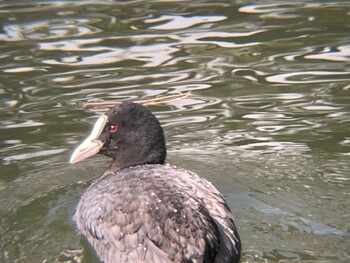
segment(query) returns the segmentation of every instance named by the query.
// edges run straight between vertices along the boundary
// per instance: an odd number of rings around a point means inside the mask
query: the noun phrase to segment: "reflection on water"
[[[0,133],[0,230],[1,262],[96,262],[76,232],[72,216],[79,198],[91,181],[99,176],[109,162],[101,156],[76,166],[68,166],[68,158],[73,148],[91,128],[97,115],[84,110],[84,102],[114,99],[121,100],[135,100],[192,90],[192,96],[165,104],[151,107],[163,124],[167,137],[170,162],[195,171],[211,181],[224,193],[234,213],[243,242],[243,262],[348,262],[350,243],[349,161],[350,85],[349,63],[350,53],[347,2],[319,1],[263,3],[252,4],[245,1],[227,2],[125,1],[121,2],[67,1],[52,2],[28,1],[24,3],[4,2],[0,4],[1,77],[0,86]]]

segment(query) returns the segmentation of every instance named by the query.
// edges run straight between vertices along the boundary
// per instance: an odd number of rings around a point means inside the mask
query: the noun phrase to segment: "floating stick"
[[[177,94],[157,97],[148,99],[133,101],[137,103],[145,105],[154,105],[166,103],[181,99],[188,97],[191,93],[191,91],[187,91],[185,92],[181,92]],[[95,108],[89,109],[89,111],[94,112],[104,112],[108,110],[110,108],[123,102],[124,101],[117,101],[112,101],[92,102],[86,102],[86,107],[92,107],[105,106],[108,108]]]

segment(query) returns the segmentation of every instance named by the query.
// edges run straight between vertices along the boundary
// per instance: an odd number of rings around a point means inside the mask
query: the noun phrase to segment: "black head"
[[[119,105],[107,111],[105,115],[101,116],[96,123],[91,135],[76,149],[71,158],[71,163],[76,163],[96,153],[101,153],[114,159],[110,169],[116,170],[131,166],[143,164],[164,164],[166,156],[166,147],[164,134],[159,122],[153,114],[146,108],[142,105],[130,102],[124,102]]]

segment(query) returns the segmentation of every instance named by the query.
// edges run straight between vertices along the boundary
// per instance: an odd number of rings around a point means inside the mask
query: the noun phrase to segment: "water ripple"
[[[53,20],[54,19],[42,20],[28,23],[28,22],[22,24],[11,22],[3,25],[2,29],[4,33],[0,34],[0,40],[5,41],[33,40],[51,39],[55,39],[70,36],[80,37],[93,34],[100,31],[98,28],[91,26],[85,24],[91,20],[78,18],[73,19],[65,18]]]
[[[53,149],[49,150],[44,150],[35,152],[31,152],[20,154],[9,156],[2,158],[1,162],[9,163],[13,161],[19,161],[28,159],[33,158],[42,157],[46,157],[50,155],[55,155],[62,152],[67,151],[64,149]]]
[[[68,153],[82,140],[97,117],[85,109],[85,101],[118,100],[137,100],[192,90],[192,95],[188,98],[150,107],[164,126],[169,152],[169,161],[193,170],[209,179],[222,190],[235,214],[244,242],[243,261],[304,261],[349,262],[347,251],[349,223],[349,131],[350,109],[349,40],[347,23],[349,4],[344,2],[261,2],[257,3],[192,1],[110,1],[99,3],[93,1],[12,3],[0,5],[1,74],[0,91],[0,131],[2,139],[0,143],[0,203],[1,221],[0,234],[2,238],[0,260],[15,262],[24,258],[31,262],[56,262],[69,247],[80,247],[71,216],[77,201],[89,182],[105,169],[106,159],[97,157],[77,166],[67,166]]]
[[[276,83],[300,84],[313,83],[335,82],[342,81],[340,82],[350,81],[350,72],[342,72],[320,71],[304,71],[302,72],[298,72],[278,74],[272,75],[265,78],[267,82]],[[339,76],[343,76],[340,79]]]
[[[224,16],[194,16],[188,17],[180,16],[168,15],[164,15],[157,18],[148,19],[144,19],[145,23],[158,23],[166,21],[164,23],[149,27],[152,29],[161,30],[170,30],[183,29],[188,28],[195,25],[207,23],[217,22],[225,20],[227,18]]]

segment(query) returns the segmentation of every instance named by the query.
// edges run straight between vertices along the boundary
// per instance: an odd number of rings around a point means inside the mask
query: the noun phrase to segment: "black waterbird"
[[[108,111],[98,119],[91,134],[74,152],[70,159],[70,163],[76,163],[98,153],[111,157],[113,161],[102,177],[95,181],[82,196],[77,208],[75,215],[78,228],[94,248],[99,259],[106,263],[143,262],[147,263],[168,262],[211,262],[222,263],[230,262],[235,263],[239,261],[240,256],[241,242],[229,208],[223,197],[213,185],[193,172],[165,164],[166,152],[166,146],[163,130],[155,116],[146,108],[142,105],[130,102],[124,102]]]

